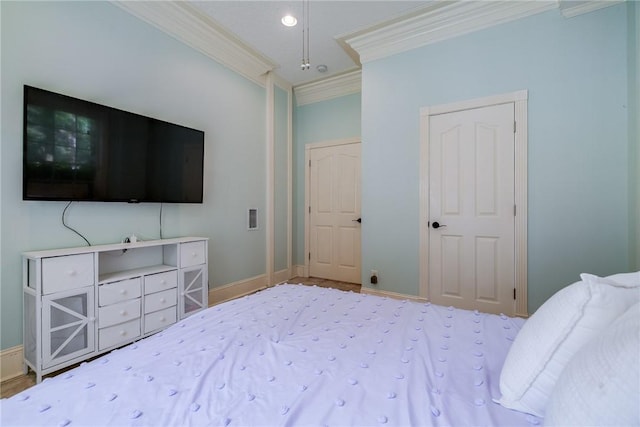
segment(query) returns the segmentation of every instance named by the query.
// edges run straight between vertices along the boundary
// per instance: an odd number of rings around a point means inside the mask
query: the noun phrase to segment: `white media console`
[[[23,254],[24,351],[25,373],[29,367],[35,371],[38,383],[46,374],[90,358],[154,333],[208,306],[208,272],[207,261],[208,239],[200,237],[178,238],[29,252]]]

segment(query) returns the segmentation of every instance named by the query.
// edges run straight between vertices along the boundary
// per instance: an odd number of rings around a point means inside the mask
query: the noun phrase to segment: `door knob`
[[[351,221],[356,222],[360,223],[363,221],[361,220],[363,219],[359,218]]]
[[[440,222],[435,221],[432,223],[432,227],[435,229],[437,229],[441,227],[446,227],[446,225],[442,224],[438,223]]]

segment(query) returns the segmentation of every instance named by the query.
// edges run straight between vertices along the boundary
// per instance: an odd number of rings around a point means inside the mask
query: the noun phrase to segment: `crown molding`
[[[266,86],[266,73],[275,69],[277,64],[246,44],[205,14],[183,1],[172,2],[166,1],[115,1],[110,2],[191,47],[261,86]]]
[[[359,53],[361,63],[364,63],[476,31],[553,9],[557,9],[559,5],[557,1],[544,0],[536,1],[506,1],[451,1],[435,2],[431,5],[407,17],[395,21],[390,24],[362,30],[342,37],[343,40]]]
[[[361,92],[361,71],[359,69],[321,80],[300,85],[294,87],[294,91],[296,99],[296,105],[299,106],[335,98],[347,95]]]
[[[560,11],[565,18],[570,18],[591,12],[604,8],[616,5],[624,2],[626,0],[599,0],[577,1],[574,0],[570,1],[560,1]]]

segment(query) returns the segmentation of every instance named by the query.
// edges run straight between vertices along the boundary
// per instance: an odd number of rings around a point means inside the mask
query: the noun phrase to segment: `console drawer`
[[[145,315],[145,319],[144,332],[145,334],[158,329],[164,328],[176,322],[177,316],[177,310],[176,306],[174,306],[169,308]]]
[[[139,318],[141,314],[141,304],[140,299],[136,299],[103,307],[99,307],[98,322],[98,327],[102,328]]]
[[[199,241],[195,242],[184,243],[180,245],[180,266],[184,268],[196,265],[205,264],[206,259],[205,241]]]
[[[95,276],[94,271],[94,258],[93,254],[80,254],[76,255],[71,255],[46,258],[42,259],[42,278],[43,294],[47,294],[93,285]]]
[[[145,296],[144,309],[144,314],[149,313],[169,307],[177,304],[177,290],[175,288]]]
[[[99,286],[99,305],[104,306],[127,300],[138,298],[141,296],[141,278],[134,278],[132,279],[125,280],[104,284]]]
[[[149,294],[177,287],[177,270],[145,276],[144,281],[144,290],[145,294]]]
[[[100,350],[122,343],[130,342],[141,335],[141,328],[140,319],[135,319],[135,320],[109,327],[105,328],[99,330],[99,348]]]

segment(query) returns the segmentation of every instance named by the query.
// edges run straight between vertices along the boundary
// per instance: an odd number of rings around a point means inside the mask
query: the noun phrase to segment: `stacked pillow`
[[[609,276],[601,280],[606,280],[615,282],[624,286],[635,287],[640,287],[640,271],[636,272],[628,273],[622,273]]]
[[[542,305],[526,322],[516,338],[507,356],[501,373],[500,384],[501,398],[496,401],[508,408],[544,417],[549,398],[563,369],[576,353],[588,342],[595,338],[640,299],[640,272],[602,278],[588,274],[581,274],[581,280],[560,290]]]
[[[550,397],[545,416],[545,425],[554,426],[625,426],[640,425],[640,303],[634,305],[596,338],[582,347],[565,367]]]

